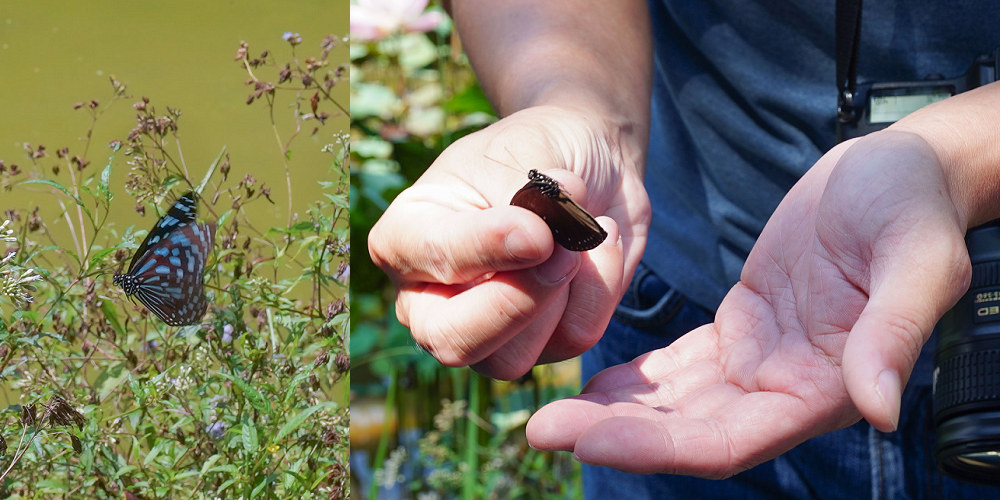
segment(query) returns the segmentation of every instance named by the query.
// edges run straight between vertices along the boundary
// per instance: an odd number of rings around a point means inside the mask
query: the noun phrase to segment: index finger
[[[553,250],[552,235],[544,221],[517,207],[504,206],[464,211],[445,208],[436,202],[421,199],[420,192],[408,192],[401,194],[386,211],[369,233],[369,252],[374,263],[385,271],[397,284],[409,282],[424,282],[446,284],[467,283],[489,273],[527,268],[542,262],[550,256]]]

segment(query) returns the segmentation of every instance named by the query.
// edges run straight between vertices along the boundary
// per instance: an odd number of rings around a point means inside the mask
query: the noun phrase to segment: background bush
[[[88,97],[57,113],[86,115],[88,124],[70,147],[25,142],[23,156],[0,162],[0,180],[6,208],[0,220],[6,254],[0,272],[0,372],[8,405],[3,413],[0,498],[345,498],[349,496],[347,387],[349,312],[348,148],[345,134],[329,124],[346,119],[346,108],[334,96],[348,69],[337,48],[344,35],[310,40],[289,32],[273,50],[255,50],[232,39],[232,49],[218,57],[246,90],[230,95],[237,103],[254,105],[274,140],[278,185],[260,179],[260,167],[232,160],[224,142],[215,143],[215,158],[200,164],[187,163],[182,145],[184,111],[143,96],[112,76],[109,94]],[[201,191],[200,218],[218,222],[215,247],[207,261],[205,283],[211,306],[200,324],[177,328],[167,326],[111,284],[111,276],[126,267],[137,244],[177,197],[193,187]],[[131,128],[118,129],[111,144],[94,142],[95,130],[131,114]],[[137,225],[124,227],[117,220],[134,210],[144,216]],[[295,200],[304,210],[293,210],[292,199],[300,192],[320,193],[314,201]],[[298,152],[313,148],[326,159],[320,165]],[[23,207],[11,203],[18,193],[32,201]],[[215,142],[202,135],[198,142]]]
[[[396,321],[393,287],[386,276],[372,264],[365,244],[352,253],[352,446],[351,455],[354,489],[366,498],[580,498],[579,467],[568,454],[543,453],[527,446],[523,426],[532,412],[546,402],[578,392],[578,368],[571,362],[534,368],[533,373],[514,383],[487,380],[468,369],[445,368],[415,345],[408,330]],[[394,197],[411,184],[450,143],[495,121],[495,115],[473,75],[458,38],[440,8],[434,6],[422,17],[382,16],[403,19],[398,25],[376,29],[355,24],[366,16],[352,16],[351,71],[351,228],[355,241],[367,241],[368,232]],[[436,15],[441,21],[428,28],[427,15]]]

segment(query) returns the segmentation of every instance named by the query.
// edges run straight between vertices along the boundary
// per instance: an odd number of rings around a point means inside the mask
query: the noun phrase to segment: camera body
[[[922,81],[859,83],[855,91],[847,94],[839,110],[838,137],[840,141],[862,136],[872,132],[884,129],[904,116],[924,106],[962,92],[996,81],[1000,75],[1000,47],[993,52],[977,57],[965,74],[955,78],[947,79],[937,75],[929,77]]]

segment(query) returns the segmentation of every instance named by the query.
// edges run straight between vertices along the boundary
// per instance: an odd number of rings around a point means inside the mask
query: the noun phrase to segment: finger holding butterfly
[[[519,112],[490,127],[452,144],[417,182],[395,200],[369,235],[369,248],[374,262],[388,272],[398,289],[397,314],[419,343],[445,364],[458,366],[476,363],[486,373],[503,378],[518,376],[536,362],[541,351],[557,353],[566,349],[546,349],[546,344],[573,344],[569,351],[580,351],[578,344],[595,342],[606,325],[606,319],[567,328],[564,322],[589,316],[573,310],[600,311],[599,318],[610,314],[621,292],[623,267],[634,267],[644,243],[648,206],[637,172],[622,167],[621,162],[604,154],[614,148],[593,148],[594,143],[607,144],[609,135],[584,127],[567,127],[565,123],[589,123],[576,116],[566,117],[564,110],[534,110]],[[586,253],[572,252],[554,243],[552,231],[540,217],[525,209],[508,206],[512,196],[528,182],[527,172],[531,167],[552,176],[576,202],[605,217],[597,217],[609,236],[601,246]],[[630,232],[621,239],[631,258],[628,266],[618,237],[619,219]],[[627,196],[624,187],[639,185],[640,196]],[[554,113],[560,124],[557,128],[544,126]],[[497,164],[507,158],[509,166]]]
[[[617,227],[610,218],[600,217],[609,235],[605,242],[588,252],[578,253],[559,247],[546,265],[557,261],[565,255],[580,257],[580,264],[575,274],[548,304],[540,304],[534,309],[535,315],[523,316],[524,327],[511,336],[509,340],[473,366],[478,372],[500,379],[514,379],[526,373],[533,365],[554,362],[577,356],[588,349],[600,339],[622,292],[623,248],[619,239]]]

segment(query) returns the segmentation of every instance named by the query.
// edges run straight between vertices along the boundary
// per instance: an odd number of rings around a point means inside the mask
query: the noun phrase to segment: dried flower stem
[[[0,484],[6,477],[27,451],[30,447],[31,443],[44,429],[56,426],[65,426],[74,425],[81,428],[85,422],[85,417],[58,395],[53,395],[49,403],[45,405],[46,409],[41,419],[38,419],[33,405],[22,405],[22,434],[15,455],[6,470],[0,476]],[[25,438],[29,427],[34,427],[34,431],[26,442]],[[74,447],[78,442],[74,440]]]

